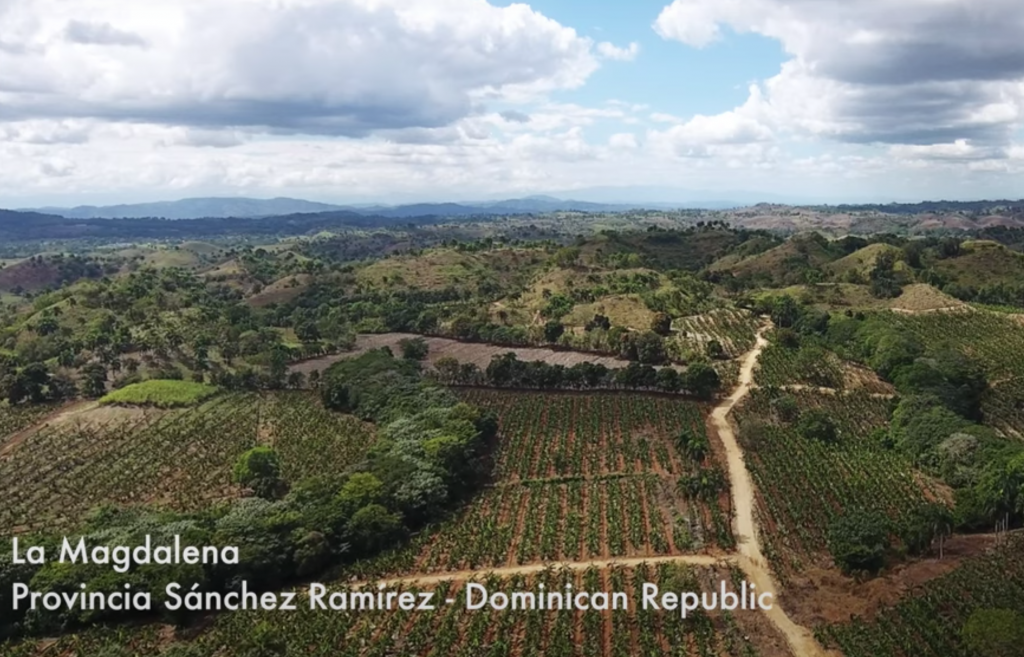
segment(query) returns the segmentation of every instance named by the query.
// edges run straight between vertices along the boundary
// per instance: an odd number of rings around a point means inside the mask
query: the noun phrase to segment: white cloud
[[[75,170],[75,164],[67,160],[60,158],[51,158],[39,164],[39,172],[44,176],[52,178],[60,178],[70,176]]]
[[[684,123],[685,119],[671,114],[659,112],[654,112],[649,115],[650,120],[661,123]]]
[[[910,160],[929,160],[962,161],[997,159],[1005,158],[1006,152],[977,146],[963,139],[959,139],[952,143],[924,145],[895,145],[890,148],[890,152],[895,158]]]
[[[614,149],[625,150],[633,150],[638,148],[639,146],[636,136],[632,133],[615,133],[609,139],[609,146]]]
[[[597,50],[600,55],[606,59],[621,61],[634,61],[640,50],[639,44],[634,42],[629,44],[626,48],[620,48],[609,42],[602,42],[597,45]]]
[[[767,151],[762,147],[775,140],[775,135],[766,121],[764,107],[758,88],[752,87],[750,98],[745,105],[734,110],[715,115],[697,115],[686,121],[678,122],[662,131],[653,130],[649,132],[647,141],[679,157],[702,158],[716,156],[732,157],[738,155],[763,159]],[[674,121],[675,117],[670,116],[652,115],[652,119],[664,122]]]
[[[246,135],[238,131],[232,130],[207,130],[191,128],[176,128],[171,130],[169,136],[156,142],[160,146],[165,147],[179,145],[199,147],[228,148],[240,145],[246,141]]]
[[[675,0],[662,11],[654,25],[657,34],[701,49],[721,38],[723,25],[739,33],[753,32],[778,40],[791,58],[776,76],[763,83],[763,113],[777,127],[848,142],[920,145],[956,144],[958,139],[990,147],[1005,146],[1024,113],[1024,6],[1017,0],[909,0],[897,3],[874,0]]]
[[[67,24],[64,33],[65,39],[72,43],[87,45],[112,45],[140,47],[144,48],[148,45],[147,41],[139,35],[113,28],[109,23],[96,23],[73,20]]]
[[[717,18],[711,6],[706,3],[677,1],[663,9],[654,24],[655,31],[663,38],[680,41],[694,47],[703,48],[719,38],[720,32]]]
[[[0,124],[0,142],[4,141],[40,145],[69,144],[81,144],[89,140],[92,127],[85,121],[66,121],[28,120],[4,124]]]
[[[4,25],[4,48],[0,50],[0,120],[31,118],[87,118],[185,125],[198,128],[247,127],[300,133],[362,135],[377,129],[438,128],[466,116],[483,100],[528,99],[551,90],[580,86],[598,66],[592,41],[519,3],[501,9],[483,0],[289,0],[149,0],[140,3],[115,0],[8,0],[0,4],[0,24]]]
[[[753,32],[777,39],[790,57],[775,76],[751,86],[746,103],[719,113],[671,114],[632,95],[584,104],[553,92],[579,88],[604,61],[638,59],[639,46],[593,41],[521,4],[498,7],[482,0],[151,0],[0,0],[0,206],[31,196],[89,202],[92,194],[140,198],[231,193],[381,200],[529,193],[606,185],[675,185],[706,189],[749,188],[806,194],[806,180],[815,179],[815,189],[848,183],[882,191],[966,189],[975,196],[987,189],[1011,189],[1024,169],[1021,123],[1024,112],[1024,6],[1015,0],[909,0],[905,4],[868,0],[678,0],[663,11],[654,28],[664,37],[709,49],[731,32]],[[689,94],[685,72],[679,77],[680,94]]]

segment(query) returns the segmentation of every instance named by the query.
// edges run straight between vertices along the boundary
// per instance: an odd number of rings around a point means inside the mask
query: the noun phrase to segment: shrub
[[[828,531],[828,546],[836,565],[847,574],[862,572],[876,574],[884,565],[890,546],[887,518],[881,514],[865,511],[854,511],[845,514],[833,521]]]

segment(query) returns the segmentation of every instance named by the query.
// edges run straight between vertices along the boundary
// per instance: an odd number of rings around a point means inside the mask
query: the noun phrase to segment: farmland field
[[[45,404],[9,406],[0,402],[0,449],[4,448],[4,440],[10,435],[27,428],[44,418],[55,410],[57,406]]]
[[[765,524],[766,552],[781,579],[806,564],[826,558],[825,534],[829,523],[849,509],[877,510],[896,521],[918,504],[942,498],[927,479],[916,475],[910,463],[872,439],[871,432],[887,424],[889,400],[862,391],[843,394],[825,394],[813,391],[800,391],[780,394],[795,401],[799,412],[819,408],[836,422],[838,438],[834,445],[802,436],[791,423],[779,417],[776,399],[769,390],[754,391],[738,412],[738,420],[752,475],[759,489],[759,511]]]
[[[679,479],[711,465],[713,459],[698,464],[682,455],[673,440],[684,429],[704,434],[704,409],[697,405],[668,398],[630,394],[552,394],[465,390],[465,400],[498,413],[501,428],[495,458],[495,478],[492,485],[455,518],[414,541],[412,547],[359,572],[363,575],[381,576],[421,572],[428,573],[482,569],[534,563],[680,554],[728,549],[733,545],[726,488],[713,500],[687,500],[678,490]]]
[[[291,655],[462,657],[573,655],[724,657],[989,657],[970,629],[1024,619],[1024,539],[1019,532],[1024,510],[1024,324],[1022,283],[942,278],[959,257],[957,239],[783,237],[690,218],[674,231],[666,215],[623,236],[566,233],[533,219],[502,236],[490,231],[512,217],[462,232],[462,223],[334,232],[258,248],[261,239],[193,246],[160,243],[161,253],[197,252],[206,276],[151,263],[152,257],[113,261],[102,278],[78,276],[0,312],[0,397],[0,471],[0,536],[53,542],[64,533],[111,544],[182,536],[211,547],[239,546],[240,564],[209,564],[183,573],[211,597],[246,586],[272,592],[299,590],[321,581],[334,590],[435,590],[443,600],[433,612],[397,611],[296,611],[162,610],[163,578],[182,580],[180,571],[142,565],[123,574],[160,600],[154,609],[0,611],[0,655],[18,657],[281,657]],[[632,594],[627,612],[467,610],[461,600],[469,582],[505,591],[565,588]],[[646,580],[682,592],[742,581],[777,596],[773,610],[679,616],[639,609],[636,594]],[[0,602],[10,602],[13,577],[50,592],[119,590],[125,583],[91,564],[23,563],[0,543]],[[493,358],[511,352],[521,361],[603,365],[619,372],[546,368]],[[448,275],[459,262],[472,262],[473,280]],[[427,334],[469,339],[424,338],[428,352],[401,340]]]
[[[240,491],[231,482],[231,469],[238,456],[257,444],[272,443],[280,451],[284,473],[295,476],[336,472],[362,457],[373,435],[351,416],[328,413],[307,393],[281,393],[277,395],[236,394],[219,398],[192,409],[169,411],[129,409],[125,412],[103,409],[40,429],[0,458],[0,493],[6,502],[0,510],[0,534],[45,530],[64,531],[76,528],[87,511],[101,503],[140,504],[149,502],[183,511],[200,509],[215,500],[236,496]]]
[[[957,311],[917,315],[891,314],[883,316],[892,324],[913,334],[925,344],[950,346],[977,359],[985,369],[989,385],[982,399],[982,409],[987,423],[1007,435],[1024,437],[1024,326],[1019,315],[1011,316],[988,312],[968,311]]]
[[[737,358],[751,349],[754,345],[754,333],[764,321],[747,311],[731,309],[723,309],[699,315],[678,318],[672,326],[676,332],[675,339],[681,343],[703,352],[709,342],[716,341],[723,347],[725,357]]]

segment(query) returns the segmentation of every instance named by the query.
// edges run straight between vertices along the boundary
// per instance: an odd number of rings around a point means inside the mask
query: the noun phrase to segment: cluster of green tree
[[[14,612],[7,594],[15,582],[28,583],[33,591],[79,592],[82,583],[88,591],[122,591],[128,582],[134,591],[148,591],[160,602],[166,584],[177,581],[186,592],[196,583],[200,591],[238,591],[244,581],[251,591],[271,590],[309,577],[350,560],[365,558],[400,542],[411,531],[438,517],[474,490],[486,476],[484,449],[497,432],[497,419],[457,400],[451,392],[422,377],[416,362],[396,359],[384,351],[373,351],[328,370],[320,388],[325,405],[377,422],[379,437],[364,460],[344,472],[292,482],[282,481],[279,458],[270,448],[258,447],[241,456],[234,469],[235,480],[258,494],[188,516],[142,508],[128,509],[102,508],[88,518],[82,533],[89,545],[136,546],[149,534],[154,545],[170,545],[177,534],[185,545],[238,547],[239,564],[174,565],[134,565],[126,574],[115,573],[109,565],[49,562],[43,565],[13,564],[10,552],[0,552],[0,638],[22,634],[54,634],[86,623],[126,620],[133,612],[71,610]],[[45,545],[49,555],[59,552],[57,537],[23,538],[22,545]],[[173,613],[166,620],[183,623],[188,614]]]
[[[896,256],[891,252],[883,252],[877,256],[875,263],[869,273],[869,288],[873,296],[877,298],[895,298],[901,295],[903,286],[910,282],[906,276],[895,270]],[[855,272],[858,270],[850,270]]]
[[[611,295],[636,295],[651,311],[682,315],[694,314],[708,309],[713,289],[710,283],[689,272],[681,270],[668,270],[661,275],[653,272],[611,273],[593,273],[586,276],[583,284],[569,280],[564,293],[552,293],[544,291],[545,304],[540,311],[544,318],[558,320],[569,314],[577,304],[590,304]]]
[[[49,386],[43,370],[60,385],[75,379],[82,394],[92,397],[102,396],[108,380],[117,388],[145,378],[177,378],[183,370],[198,381],[207,380],[228,388],[280,388],[293,383],[287,380],[287,363],[350,348],[354,341],[347,315],[334,307],[254,308],[247,304],[239,291],[222,284],[212,284],[190,272],[174,268],[158,270],[145,268],[121,277],[79,284],[35,298],[31,312],[4,316],[0,328],[0,345],[9,360],[7,371],[22,375],[23,386],[10,379],[4,388],[20,399],[67,398],[72,391],[67,385]],[[301,342],[286,342],[285,331],[292,328]]]
[[[938,542],[940,546],[951,530],[954,520],[948,509],[940,504],[923,503],[915,507],[898,522],[891,519],[883,513],[856,509],[850,510],[839,516],[830,524],[827,539],[828,547],[836,565],[847,574],[876,574],[890,561],[902,559],[907,555],[923,554]]]
[[[336,281],[327,278],[317,280],[301,295],[291,302],[268,307],[267,311],[275,325],[293,326],[297,332],[312,338],[310,331],[314,330],[322,337],[338,327],[351,327],[361,332],[411,332],[427,334],[437,333],[446,305],[470,302],[472,294],[468,289],[449,288],[430,290],[406,290],[347,292],[344,280]]]
[[[941,286],[944,292],[963,301],[999,306],[1006,306],[1016,308],[1024,308],[1024,282],[1018,284],[1003,281],[987,285],[968,285],[952,282]]]
[[[34,363],[24,367],[17,367],[11,357],[0,353],[0,400],[6,399],[12,405],[24,402],[39,403],[61,401],[75,398],[78,394],[78,386],[69,376],[52,373],[44,364]]]
[[[849,213],[880,213],[904,215],[909,215],[927,213],[957,213],[966,215],[997,213],[1004,211],[1014,212],[1018,213],[1024,210],[1024,201],[998,200],[966,201],[947,201],[941,200],[916,203],[860,204],[840,204],[836,206],[809,206],[812,209],[824,212]]]
[[[59,253],[51,255],[35,255],[7,269],[0,264],[0,276],[0,288],[7,289],[16,294],[22,294],[27,291],[54,290],[72,282],[83,279],[97,279],[117,272],[119,265],[113,261],[104,261],[84,255]]]
[[[974,235],[977,239],[995,241],[1015,251],[1019,252],[1024,251],[1024,228],[1017,226],[990,226],[975,232]]]
[[[941,267],[942,261],[960,257],[963,253],[964,237],[938,236],[910,239],[886,235],[872,237],[867,243],[886,243],[898,247],[898,251],[889,251],[879,254],[866,280],[856,269],[849,270],[845,277],[846,282],[869,285],[873,295],[879,298],[891,298],[900,295],[902,286],[915,281],[929,284],[960,300],[1000,306],[1024,307],[1024,281],[1010,280],[998,280],[991,283],[979,283],[972,278],[978,273],[968,269],[965,273],[971,277],[965,283],[955,269]],[[997,231],[994,236],[1010,241],[1012,246],[1020,246],[1013,241],[1019,236],[1003,231]]]
[[[658,368],[634,362],[623,368],[609,368],[603,365],[586,362],[567,367],[560,364],[549,364],[542,361],[522,361],[514,352],[493,356],[489,365],[483,371],[473,363],[462,363],[451,357],[440,358],[435,364],[437,379],[447,385],[542,389],[587,390],[634,390],[686,394],[702,399],[710,399],[722,387],[719,375],[713,367],[703,362],[694,363],[682,373],[671,367]]]
[[[1005,601],[1006,607],[980,607],[973,612],[961,630],[962,639],[970,654],[980,657],[1024,657],[1024,617],[1019,604],[1013,605],[1014,601]]]
[[[1024,445],[1001,437],[982,424],[981,399],[988,385],[983,368],[965,353],[945,344],[924,344],[913,335],[897,328],[877,316],[862,318],[833,315],[824,336],[828,345],[844,357],[868,364],[883,378],[893,383],[901,396],[888,433],[882,437],[888,447],[901,451],[917,466],[943,479],[956,490],[956,523],[964,529],[990,528],[999,520],[1024,521]]]
[[[648,267],[659,270],[682,270],[696,272],[729,253],[745,249],[751,254],[765,250],[780,243],[780,238],[766,231],[730,228],[725,222],[698,220],[691,226],[680,229],[667,229],[651,225],[644,230],[602,231],[599,236],[603,242],[598,252],[600,264],[616,268]]]
[[[126,219],[95,219],[67,218],[30,212],[0,211],[0,241],[27,241],[77,238],[83,235],[111,242],[219,238],[232,238],[236,240],[245,237],[281,237],[301,235],[314,235],[320,232],[350,229],[371,229],[447,223],[448,219],[443,216],[392,217],[363,215],[353,212],[340,210],[325,212],[263,217],[204,218],[172,220],[154,217],[145,217]]]

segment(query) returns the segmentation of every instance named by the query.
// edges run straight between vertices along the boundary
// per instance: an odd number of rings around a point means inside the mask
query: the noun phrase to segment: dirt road
[[[416,574],[374,581],[352,583],[354,587],[372,584],[382,584],[393,586],[409,584],[430,585],[450,580],[457,581],[480,579],[492,575],[505,578],[520,575],[540,573],[549,568],[582,571],[590,568],[607,569],[615,566],[626,567],[635,567],[643,564],[654,565],[670,563],[710,567],[738,562],[736,555],[676,555],[666,556],[636,557],[573,562],[534,563],[517,566],[467,571],[452,571],[427,574]]]
[[[753,372],[761,352],[768,343],[762,334],[770,327],[764,327],[758,332],[755,347],[743,357],[737,386],[729,397],[716,407],[712,413],[711,420],[725,449],[734,508],[734,531],[737,540],[738,562],[749,582],[755,584],[758,590],[777,593],[778,588],[773,580],[768,563],[761,550],[755,517],[755,490],[740,447],[729,419],[730,412],[749,392],[752,386]],[[818,644],[811,631],[794,623],[777,602],[770,610],[765,612],[766,616],[786,638],[795,657],[824,657],[829,654]]]

